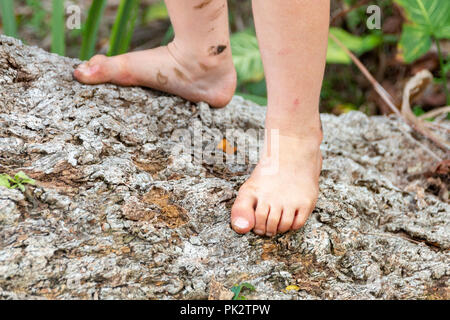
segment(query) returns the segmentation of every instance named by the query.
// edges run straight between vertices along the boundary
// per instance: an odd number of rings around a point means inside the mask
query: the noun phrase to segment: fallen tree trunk
[[[240,184],[248,177],[253,165],[248,153],[237,145],[237,152],[226,152],[230,161],[219,161],[225,157],[223,151],[213,147],[216,154],[193,160],[189,152],[177,156],[172,152],[186,144],[186,137],[192,137],[192,155],[218,143],[228,129],[237,140],[246,138],[251,150],[255,149],[257,140],[253,134],[263,128],[265,109],[237,97],[224,109],[212,110],[205,103],[194,104],[175,97],[140,88],[123,88],[113,85],[84,86],[72,79],[73,68],[80,62],[25,46],[13,39],[0,36],[0,173],[13,174],[20,170],[38,181],[24,193],[0,187],[0,298],[170,299],[207,298],[212,290],[211,282],[227,288],[244,281],[252,283],[257,289],[248,298],[302,299],[307,298],[340,299],[448,298],[450,231],[450,209],[423,175],[434,162],[403,137],[400,126],[407,132],[411,129],[391,118],[366,116],[358,111],[338,117],[326,114],[322,115],[325,139],[321,149],[325,158],[320,183],[320,196],[315,210],[304,229],[270,239],[252,235],[238,236],[229,227],[230,209]],[[297,285],[299,290],[284,291],[287,285]],[[195,140],[198,132],[202,135],[202,141]],[[245,162],[237,161],[243,152]]]

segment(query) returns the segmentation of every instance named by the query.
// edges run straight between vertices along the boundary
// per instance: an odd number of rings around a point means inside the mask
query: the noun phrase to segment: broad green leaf
[[[432,38],[443,39],[450,38],[450,1],[446,0],[394,0],[404,9],[408,22],[404,24],[401,38],[398,46],[400,57],[407,63],[412,62],[428,52],[431,46]]]
[[[399,53],[400,58],[406,63],[410,63],[421,57],[423,55],[427,53],[431,46],[432,42],[431,38],[427,31],[420,26],[405,24],[403,28],[402,34],[398,45]]]
[[[231,44],[233,55],[233,61],[235,65],[238,77],[239,84],[250,82],[257,82],[264,79],[264,72],[257,40],[255,35],[250,33],[247,30],[233,34],[231,37]]]
[[[0,186],[6,187],[7,188],[11,188],[11,184],[10,183],[11,177],[9,175],[5,174],[0,174]]]
[[[410,24],[420,25],[431,34],[435,34],[441,28],[450,25],[450,1],[446,0],[394,0],[404,9],[407,18]]]
[[[330,28],[330,33],[332,34],[340,41],[351,51],[357,55],[359,55],[371,50],[376,47],[382,43],[382,38],[380,35],[372,34],[365,36],[361,37],[353,35],[340,28]],[[351,60],[345,52],[329,37],[328,43],[327,58],[327,62],[330,63],[351,64]]]
[[[87,60],[93,56],[95,51],[95,47],[97,40],[98,31],[103,13],[106,6],[107,0],[93,0],[93,1],[90,7],[86,23],[83,28],[82,44],[80,54],[80,60]]]
[[[450,24],[445,26],[441,28],[439,28],[436,32],[436,37],[439,39],[450,39]]]
[[[21,192],[25,192],[25,186],[23,184],[19,183],[20,184],[17,184],[13,187],[17,187]]]

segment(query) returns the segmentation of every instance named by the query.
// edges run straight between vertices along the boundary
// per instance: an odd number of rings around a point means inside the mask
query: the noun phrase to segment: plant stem
[[[139,0],[121,0],[116,17],[115,22],[112,29],[110,41],[110,45],[107,56],[112,56],[124,53],[128,51],[129,46],[134,29],[135,24],[137,16],[137,12],[139,7]]]
[[[440,65],[441,77],[443,81],[445,95],[446,97],[446,104],[449,105],[450,103],[450,96],[447,84],[447,76],[444,70],[444,63],[442,54],[440,46],[439,41],[438,39],[434,38],[435,43],[436,43],[438,54]]]
[[[86,23],[84,27],[83,34],[82,44],[80,52],[80,60],[88,60],[94,55],[95,51],[95,47],[97,40],[97,36],[99,27],[104,10],[106,6],[107,2],[106,0],[94,0],[91,5],[89,10],[88,17]]]
[[[0,0],[0,11],[3,21],[3,28],[4,32],[7,36],[16,37],[17,37],[17,32],[16,19],[14,11],[14,7],[13,2],[12,0]]]
[[[52,41],[51,46],[51,51],[60,55],[63,56],[65,55],[65,13],[64,9],[65,9],[63,0],[53,0],[52,5],[51,30]]]

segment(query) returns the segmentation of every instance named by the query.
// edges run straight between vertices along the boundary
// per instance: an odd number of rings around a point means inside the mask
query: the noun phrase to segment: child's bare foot
[[[232,210],[231,219],[233,229],[239,233],[246,233],[253,229],[256,234],[271,236],[291,230],[297,230],[303,226],[314,208],[318,195],[318,183],[322,162],[322,158],[319,146],[322,138],[320,131],[316,134],[295,137],[279,135],[279,160],[275,158],[273,150],[270,158],[266,155],[262,157],[251,176],[240,189]]]
[[[173,42],[167,46],[110,57],[100,55],[94,56],[91,60],[80,65],[74,72],[75,78],[81,82],[88,84],[111,83],[128,86],[136,85],[143,86],[178,95],[193,102],[205,101],[214,107],[225,107],[233,96],[236,85],[236,74],[232,60],[229,44],[216,47],[204,47],[204,52],[194,54],[180,48]]]

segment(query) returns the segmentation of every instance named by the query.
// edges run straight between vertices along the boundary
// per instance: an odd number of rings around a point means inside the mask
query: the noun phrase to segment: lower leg
[[[121,85],[135,85],[144,86],[179,95],[194,102],[205,101],[214,106],[220,107],[226,105],[231,98],[235,89],[236,77],[231,55],[229,40],[227,0],[165,0],[175,32],[175,39],[169,45],[154,49],[130,53],[114,57],[96,56],[86,63],[78,67],[74,74],[79,81],[90,84],[109,82]]]
[[[273,1],[253,0],[254,18],[266,76],[268,95],[268,107],[266,117],[266,127],[270,135],[270,130],[279,130],[279,143],[278,172],[273,175],[264,174],[263,168],[274,160],[264,154],[250,178],[241,188],[232,210],[232,226],[238,233],[245,233],[252,229],[258,234],[272,235],[292,229],[297,229],[303,226],[314,207],[318,194],[318,181],[322,161],[319,147],[322,139],[322,135],[318,107],[320,92],[324,71],[329,21],[329,0],[295,0]],[[270,150],[270,141],[266,141]]]

